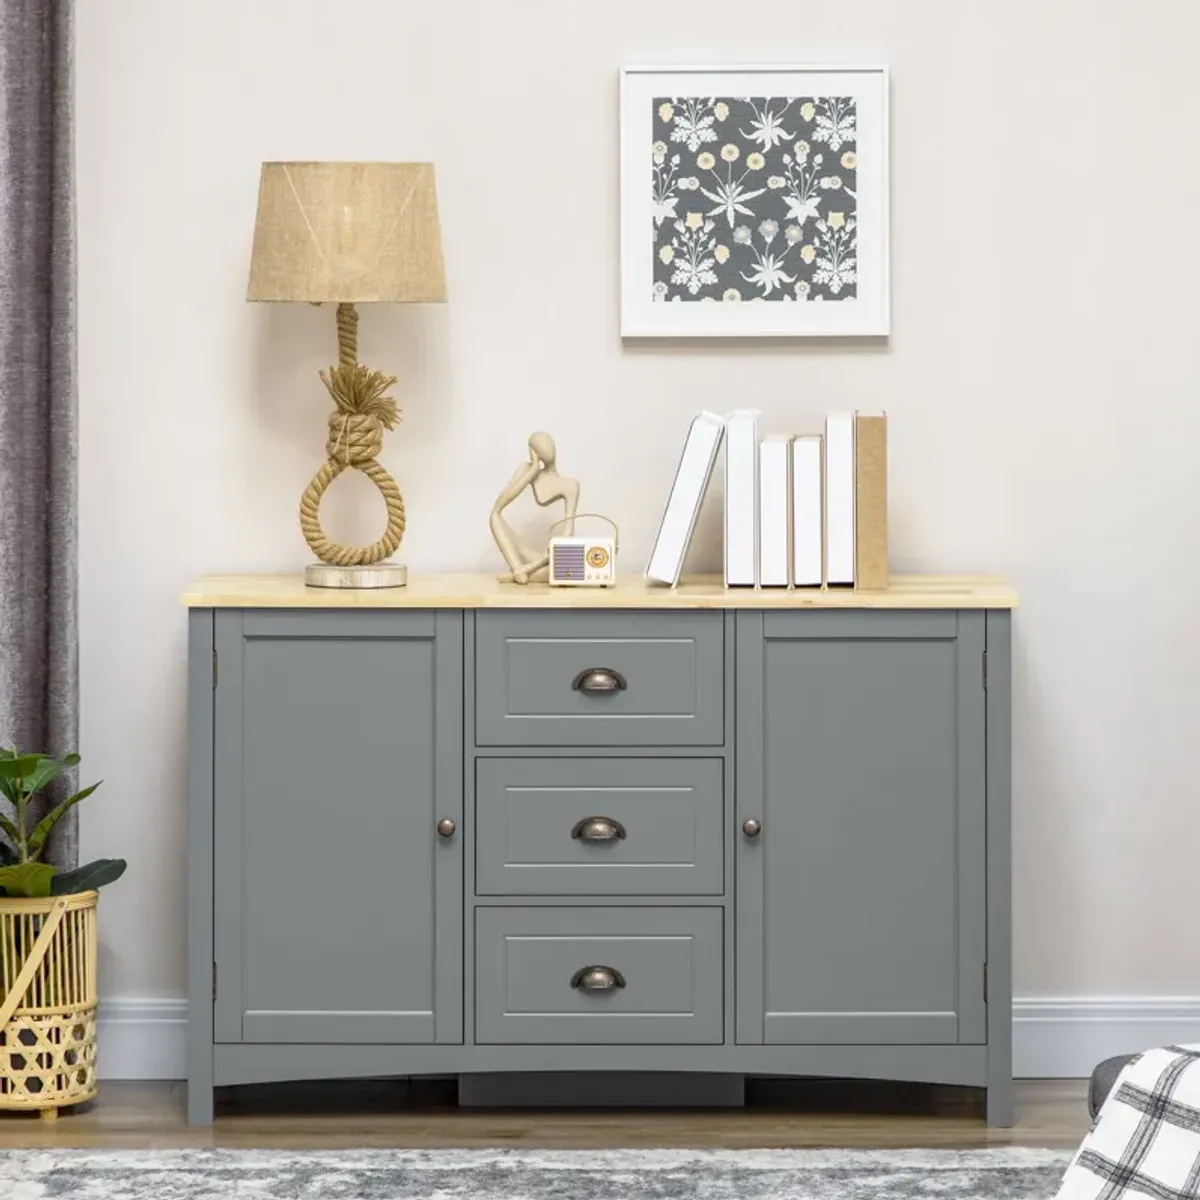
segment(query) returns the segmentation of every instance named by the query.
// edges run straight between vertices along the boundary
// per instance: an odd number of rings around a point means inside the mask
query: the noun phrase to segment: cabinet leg
[[[214,1118],[214,1094],[212,1086],[204,1086],[190,1081],[187,1086],[187,1122],[189,1126],[212,1126]]]
[[[986,1091],[986,1121],[989,1126],[1001,1128],[1011,1128],[1014,1122],[1012,1087],[1011,1079],[989,1082]]]

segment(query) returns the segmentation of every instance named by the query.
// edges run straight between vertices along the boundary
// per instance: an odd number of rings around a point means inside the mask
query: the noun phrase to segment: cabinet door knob
[[[572,839],[590,842],[608,842],[616,840],[624,840],[627,836],[627,831],[621,822],[611,818],[600,816],[592,816],[578,821],[572,830]]]
[[[742,830],[745,836],[749,838],[756,838],[760,835],[762,828],[761,822],[753,818],[749,818],[742,823]]]
[[[614,968],[598,965],[593,965],[579,969],[571,980],[571,987],[581,991],[596,992],[608,992],[626,987],[626,981],[622,974]]]
[[[444,818],[439,820],[436,827],[438,835],[444,839],[448,839],[454,836],[457,827],[455,820],[448,818]]]
[[[617,671],[609,668],[589,668],[579,673],[572,682],[572,689],[588,695],[607,695],[626,690],[628,681]]]

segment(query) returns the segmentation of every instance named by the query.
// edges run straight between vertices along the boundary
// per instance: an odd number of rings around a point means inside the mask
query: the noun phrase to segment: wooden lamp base
[[[356,566],[338,566],[325,563],[312,563],[305,568],[305,585],[311,587],[346,589],[373,589],[405,587],[408,581],[407,566],[400,564],[381,562],[373,564]]]

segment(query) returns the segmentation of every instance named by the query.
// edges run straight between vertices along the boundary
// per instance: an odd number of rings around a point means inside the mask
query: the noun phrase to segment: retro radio
[[[574,521],[590,517],[604,521],[612,527],[613,537],[572,535],[550,537],[548,546],[549,562],[549,583],[554,586],[582,586],[603,587],[612,586],[616,583],[615,564],[617,548],[617,527],[610,519],[599,514],[584,514],[558,521],[551,528],[551,536],[556,528],[569,523],[574,530]]]

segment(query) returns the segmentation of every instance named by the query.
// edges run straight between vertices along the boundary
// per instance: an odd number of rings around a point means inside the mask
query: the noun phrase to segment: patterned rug
[[[977,1151],[470,1151],[466,1150],[297,1152],[275,1151],[13,1151],[0,1154],[0,1196],[5,1200],[350,1200],[926,1200],[1052,1200],[1071,1155],[1055,1151],[1002,1149]]]

